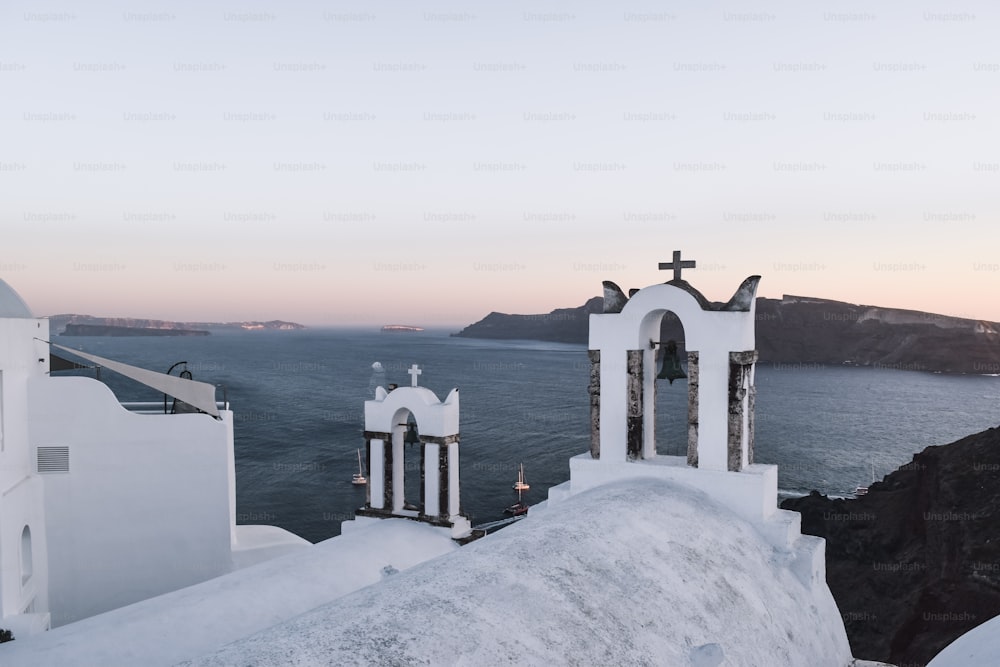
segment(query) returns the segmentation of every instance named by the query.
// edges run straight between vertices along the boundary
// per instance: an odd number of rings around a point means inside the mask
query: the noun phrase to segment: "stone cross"
[[[418,376],[422,374],[422,370],[414,363],[407,372],[411,375],[411,387],[418,387]]]
[[[673,251],[673,261],[670,263],[659,263],[659,270],[664,270],[673,269],[674,273],[673,280],[681,280],[681,272],[683,268],[695,268],[697,263],[693,260],[681,261],[681,251]]]

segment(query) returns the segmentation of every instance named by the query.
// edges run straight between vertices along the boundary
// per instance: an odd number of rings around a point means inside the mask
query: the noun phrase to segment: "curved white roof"
[[[33,315],[27,305],[17,292],[7,284],[4,280],[0,279],[0,318],[33,318]]]
[[[492,664],[723,665],[800,665],[846,667],[853,662],[840,614],[829,591],[814,597],[786,564],[791,555],[776,552],[754,528],[707,496],[661,480],[635,479],[586,490],[542,511],[534,507],[525,521],[334,601],[187,663],[188,667],[220,667],[237,664]]]
[[[639,478],[582,491],[550,507],[534,506],[523,521],[458,549],[445,530],[402,519],[372,520],[327,541],[197,585],[3,645],[0,655],[4,665],[141,664],[154,666],[219,667],[237,664],[284,665],[372,664],[557,665],[808,665],[812,667],[874,667],[881,664],[852,660],[839,610],[825,585],[812,594],[804,585],[788,552],[775,551],[756,529],[706,495],[663,480]],[[162,633],[164,628],[180,628],[174,636]]]
[[[1000,664],[1000,615],[970,630],[952,642],[928,663],[928,667],[963,667],[971,665],[993,665]]]

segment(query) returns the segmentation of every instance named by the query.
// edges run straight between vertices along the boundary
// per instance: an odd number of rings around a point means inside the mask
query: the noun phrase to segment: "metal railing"
[[[162,401],[130,401],[121,403],[122,406],[131,412],[138,414],[160,415],[165,414]],[[230,407],[227,399],[222,401],[216,401],[216,407],[220,410],[229,410]]]

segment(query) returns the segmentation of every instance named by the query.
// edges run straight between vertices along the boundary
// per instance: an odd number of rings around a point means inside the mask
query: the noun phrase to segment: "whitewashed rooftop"
[[[773,665],[847,666],[853,663],[837,607],[824,586],[824,595],[815,598],[787,567],[786,554],[774,550],[753,527],[703,494],[662,480],[639,479],[607,485],[577,494],[502,531],[282,623],[184,664],[202,667],[238,665],[417,664],[450,665],[542,664]]]

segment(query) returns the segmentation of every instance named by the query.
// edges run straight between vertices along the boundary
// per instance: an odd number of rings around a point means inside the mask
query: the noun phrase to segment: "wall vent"
[[[39,474],[62,473],[69,473],[69,446],[39,446],[37,449],[37,470]]]

